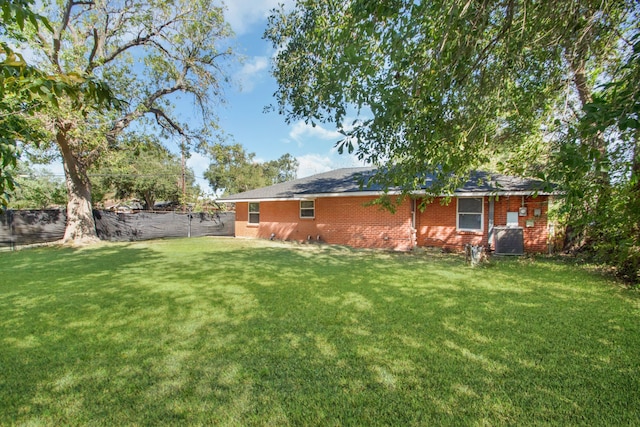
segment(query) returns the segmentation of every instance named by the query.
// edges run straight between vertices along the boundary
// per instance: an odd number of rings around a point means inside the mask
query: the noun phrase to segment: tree
[[[215,194],[222,191],[228,194],[233,194],[289,180],[295,178],[299,162],[288,153],[275,160],[262,163],[254,161],[255,153],[247,153],[240,144],[225,145],[219,143],[212,146],[209,152],[211,163],[204,176],[209,182]]]
[[[158,199],[179,202],[182,194],[181,181],[183,170],[180,158],[170,152],[153,137],[145,136],[127,135],[123,138],[127,141],[120,145],[119,149],[110,153],[101,160],[98,167],[90,173],[94,182],[104,189],[113,189],[116,198],[121,199],[136,197],[143,200],[146,209],[152,209]],[[187,169],[186,173],[187,185],[191,187],[194,181],[193,172]]]
[[[568,221],[580,229],[581,242],[602,241],[597,230],[605,219],[595,212],[615,213],[610,207],[622,202],[627,212],[633,203],[614,197],[624,185],[635,183],[633,167],[625,169],[620,159],[636,159],[638,134],[630,131],[638,117],[635,95],[637,63],[632,60],[640,19],[640,5],[634,0],[571,0],[560,2],[539,2],[528,0],[433,0],[427,1],[399,0],[330,2],[321,0],[299,0],[291,11],[280,8],[272,13],[265,35],[277,51],[273,73],[278,82],[277,109],[288,121],[303,120],[311,124],[333,122],[345,137],[337,143],[339,151],[355,152],[359,158],[380,167],[373,180],[385,188],[400,187],[405,195],[425,184],[426,174],[435,174],[437,184],[430,187],[433,194],[449,193],[468,177],[470,170],[492,164],[502,171],[540,177],[559,184],[566,195],[563,211]],[[624,109],[618,109],[622,86],[630,88]],[[604,109],[617,118],[605,123]]]
[[[275,160],[268,161],[262,164],[263,173],[265,178],[265,182],[264,185],[271,185],[292,180],[296,178],[299,164],[298,160],[296,159],[288,153]]]
[[[565,194],[565,202],[560,211],[569,219],[574,243],[580,243],[579,248],[596,260],[615,266],[620,276],[631,282],[640,283],[640,82],[640,33],[635,33],[629,40],[631,48],[620,66],[610,71],[611,80],[596,87],[591,101],[585,105],[584,112],[579,121],[571,125],[567,132],[568,138],[600,138],[607,149],[606,157],[600,161],[602,169],[611,177],[611,184],[604,195],[597,192],[600,182],[600,171],[592,167],[593,159],[601,157],[601,153],[588,147],[569,144],[561,145],[558,151],[556,164],[560,166],[552,176],[562,183]],[[595,203],[591,200],[595,194],[607,203]]]
[[[63,180],[55,176],[51,172],[44,170],[37,170],[22,162],[18,162],[15,171],[15,188],[8,206],[13,209],[43,209],[54,206],[61,206],[66,204],[66,192]]]
[[[276,93],[279,111],[290,121],[333,122],[346,136],[338,145],[340,150],[355,151],[359,158],[386,167],[375,179],[388,186],[400,185],[408,191],[420,185],[420,174],[426,171],[437,174],[452,189],[464,178],[471,169],[487,162],[497,150],[509,152],[531,139],[540,140],[541,131],[561,112],[553,107],[578,104],[578,108],[589,102],[596,71],[606,72],[609,62],[630,20],[629,11],[636,11],[632,1],[600,1],[534,2],[523,0],[499,0],[475,2],[465,0],[416,2],[408,0],[326,2],[319,0],[298,1],[291,13],[281,9],[272,15],[265,35],[277,50],[274,71],[279,87]],[[585,142],[602,151],[597,139]]]
[[[9,199],[9,193],[15,189],[14,176],[11,171],[16,167],[19,154],[18,143],[27,141],[36,145],[46,139],[46,135],[35,123],[34,115],[46,108],[58,108],[58,98],[65,97],[74,107],[79,103],[81,98],[88,108],[100,108],[117,107],[119,103],[107,86],[101,82],[74,72],[64,73],[60,70],[53,73],[48,73],[27,63],[21,54],[9,45],[9,41],[24,41],[30,25],[35,32],[44,27],[51,29],[49,21],[31,10],[32,0],[0,0],[0,32],[4,41],[0,43],[0,206],[6,206]]]
[[[63,161],[69,198],[64,241],[93,240],[97,238],[91,203],[91,183],[87,174],[88,168],[104,154],[118,146],[118,136],[133,124],[140,127],[149,126],[166,135],[179,135],[188,146],[196,146],[208,137],[215,124],[216,117],[211,108],[221,97],[222,85],[225,79],[224,62],[232,53],[223,43],[230,34],[230,29],[224,21],[222,7],[205,0],[137,0],[125,2],[102,0],[88,2],[68,0],[60,2],[43,1],[43,8],[51,25],[49,30],[41,29],[28,38],[31,48],[47,60],[39,65],[55,72],[74,72],[88,76],[99,76],[106,81],[115,93],[127,101],[127,107],[122,111],[111,110],[102,114],[89,111],[84,103],[76,104],[64,99],[59,101],[59,108],[41,113],[42,123],[50,133]],[[198,109],[201,122],[197,129],[186,123],[187,118],[172,107],[178,94],[189,95]]]

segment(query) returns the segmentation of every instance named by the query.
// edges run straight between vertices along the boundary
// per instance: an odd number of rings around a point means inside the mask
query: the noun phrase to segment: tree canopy
[[[146,209],[153,209],[156,201],[160,200],[176,202],[181,202],[182,190],[182,174],[185,173],[186,186],[190,189],[194,182],[193,172],[183,166],[180,158],[171,152],[153,137],[127,134],[123,136],[124,141],[117,149],[112,151],[102,158],[98,164],[90,172],[94,186],[101,187],[103,196],[111,192],[116,199],[138,198],[143,201]]]
[[[255,153],[247,153],[240,144],[234,144],[228,145],[219,143],[213,145],[210,149],[209,154],[211,158],[211,163],[204,176],[209,182],[212,189],[217,193],[222,191],[227,194],[233,194],[294,179],[298,168],[298,161],[289,154],[282,155],[279,159],[265,162],[255,162]]]
[[[24,162],[18,162],[14,171],[15,183],[15,187],[8,204],[8,208],[15,209],[42,209],[63,206],[67,203],[67,196],[63,179],[44,169],[38,169]]]
[[[279,110],[289,121],[302,119],[308,122],[334,122],[346,136],[338,145],[341,150],[354,151],[361,159],[388,167],[377,179],[384,184],[414,189],[422,171],[438,173],[444,182],[451,177],[453,187],[472,169],[490,161],[496,152],[509,152],[540,140],[545,127],[558,118],[565,119],[569,109],[581,106],[590,101],[594,82],[610,68],[609,64],[636,12],[633,1],[595,1],[537,2],[522,0],[463,1],[359,0],[336,2],[307,0],[298,2],[292,11],[279,10],[272,15],[265,35],[277,50],[274,73],[279,85],[276,95]]]
[[[26,62],[23,56],[11,46],[8,41],[20,41],[25,39],[30,32],[46,29],[53,30],[47,18],[32,12],[33,0],[0,0],[0,33],[3,37],[0,47],[0,205],[7,205],[9,192],[15,189],[14,175],[11,170],[16,168],[19,155],[18,142],[28,142],[36,145],[46,140],[47,136],[36,124],[35,116],[45,108],[54,109],[59,108],[59,98],[65,98],[74,109],[82,102],[89,108],[105,108],[114,107],[120,104],[108,87],[104,83],[93,78],[74,72],[64,73],[61,69],[50,72]]]

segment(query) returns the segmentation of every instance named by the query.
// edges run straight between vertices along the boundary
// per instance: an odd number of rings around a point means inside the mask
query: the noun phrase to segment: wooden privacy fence
[[[93,210],[98,237],[103,240],[112,241],[132,241],[174,237],[227,236],[234,236],[235,212],[202,213],[196,212],[189,213],[177,212],[156,212],[120,213],[108,211]],[[62,210],[8,210],[0,214],[0,247],[11,247],[15,246],[50,242],[62,239],[66,223],[66,212]]]

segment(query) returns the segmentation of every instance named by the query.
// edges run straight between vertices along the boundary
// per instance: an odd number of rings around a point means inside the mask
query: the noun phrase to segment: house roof
[[[364,196],[378,196],[382,194],[383,188],[376,184],[360,186],[360,182],[367,182],[368,178],[374,174],[377,169],[370,167],[360,167],[356,168],[343,168],[261,188],[231,195],[218,200],[222,202],[234,202],[284,200],[300,200],[324,197]],[[541,181],[485,172],[474,172],[469,180],[454,193],[455,196],[511,195],[550,194],[544,191],[544,183]],[[422,191],[415,194],[425,194],[432,179],[428,177]],[[398,194],[400,190],[394,189],[389,189],[388,194]]]

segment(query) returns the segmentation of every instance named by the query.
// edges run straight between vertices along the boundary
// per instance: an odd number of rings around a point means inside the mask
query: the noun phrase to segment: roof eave
[[[291,201],[304,200],[305,198],[294,196],[282,197],[260,198],[237,198],[239,199],[227,198],[217,199],[216,201],[220,203],[231,203],[254,202],[259,202],[282,201]]]
[[[216,200],[217,202],[228,203],[257,202],[286,201],[298,201],[322,198],[357,197],[378,197],[382,195],[389,195],[394,196],[403,194],[398,190],[386,192],[378,191],[359,191],[355,192],[323,193],[299,194],[282,197],[256,198],[249,198],[229,199],[225,198]],[[534,195],[543,196],[550,196],[558,193],[552,192],[547,192],[528,190],[523,190],[519,191],[459,191],[452,194],[441,194],[435,197],[483,197],[530,196]],[[411,195],[416,196],[425,196],[429,193],[423,190],[422,191],[412,192]]]

